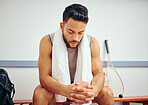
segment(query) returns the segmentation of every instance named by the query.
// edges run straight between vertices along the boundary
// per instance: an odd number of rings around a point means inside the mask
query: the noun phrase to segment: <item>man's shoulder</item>
[[[40,43],[44,43],[49,42],[49,39],[47,35],[46,35],[42,37],[40,41]]]
[[[40,46],[39,50],[42,51],[46,50],[44,51],[50,51],[52,49],[51,45],[49,41],[48,35],[46,35],[43,37],[42,38],[40,42]]]
[[[98,44],[98,42],[96,38],[91,35],[87,34],[88,39],[91,39],[91,47],[95,45],[96,44]]]
[[[92,45],[95,44],[99,43],[98,42],[96,38],[94,37],[92,37]]]
[[[92,41],[91,50],[91,55],[93,55],[97,53],[100,53],[100,47],[98,42],[96,38],[92,37]]]

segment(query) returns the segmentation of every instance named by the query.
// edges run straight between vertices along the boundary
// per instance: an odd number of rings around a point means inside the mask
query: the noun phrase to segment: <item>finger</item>
[[[82,87],[86,87],[84,88],[88,87],[89,83],[90,82],[81,82]]]
[[[85,98],[85,101],[88,102],[94,100],[94,97],[90,97],[92,98]]]
[[[86,101],[75,98],[71,97],[70,100],[74,101],[71,103],[75,104],[73,103],[78,104],[80,104],[89,103],[87,102]]]
[[[80,85],[83,87],[86,87],[86,84],[89,84],[86,82],[77,82],[73,83],[77,86]]]
[[[89,84],[89,82],[80,82],[82,83]]]
[[[75,92],[77,93],[73,93],[72,92],[71,97],[76,98],[81,100],[85,100],[86,102],[86,99],[92,98],[96,97],[94,96],[96,95],[92,92],[85,92],[87,93],[83,92]],[[94,99],[92,99],[92,100],[93,100]],[[89,101],[89,100],[88,99],[88,101]]]
[[[95,95],[95,93],[91,92],[87,92],[84,94],[88,97],[94,97]]]
[[[95,93],[91,92],[74,92],[73,95],[74,96],[79,94],[85,96],[86,98],[95,97]]]
[[[84,85],[82,86],[89,89],[93,89],[94,87],[94,86],[89,84],[89,82],[80,82]]]
[[[75,84],[76,86],[81,84],[79,83],[81,82],[76,82]]]
[[[84,103],[86,101],[82,100],[72,97],[70,97],[70,100],[74,101],[72,102],[80,103]]]
[[[81,100],[85,100],[87,97],[85,95],[73,93],[71,95],[72,98],[80,99]]]
[[[90,102],[86,102],[82,103],[72,102],[72,104],[90,104]]]
[[[76,86],[72,88],[74,89],[73,90],[80,92],[91,92],[92,90],[93,89],[88,89],[80,86]]]
[[[94,86],[92,85],[87,84],[86,87],[88,89],[94,89]]]

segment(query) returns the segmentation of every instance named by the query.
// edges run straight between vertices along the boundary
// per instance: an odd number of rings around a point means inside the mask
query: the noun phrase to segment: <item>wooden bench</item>
[[[130,102],[139,103],[143,103],[143,105],[148,105],[148,96],[130,96],[121,98],[116,97],[114,98],[114,102],[123,102],[123,105],[130,105]],[[14,100],[14,104],[18,104],[21,105],[25,104],[32,105],[32,100]],[[58,102],[55,104],[71,104],[68,102]]]
[[[148,105],[148,96],[128,96],[130,97],[126,97],[120,98],[116,97],[114,98],[114,102],[123,102],[123,105],[130,105],[130,102],[139,103],[143,103],[143,105]]]

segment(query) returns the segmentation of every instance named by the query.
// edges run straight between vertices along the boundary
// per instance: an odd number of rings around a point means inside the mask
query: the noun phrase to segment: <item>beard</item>
[[[70,41],[67,41],[67,40],[64,35],[62,32],[62,34],[63,38],[65,43],[68,48],[76,48],[82,40],[83,38],[79,41],[74,40]],[[78,43],[75,47],[71,47],[70,44],[72,42]]]

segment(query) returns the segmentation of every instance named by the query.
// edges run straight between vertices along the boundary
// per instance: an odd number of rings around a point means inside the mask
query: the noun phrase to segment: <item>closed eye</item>
[[[75,33],[74,32],[73,30],[69,29],[68,28],[68,33],[71,34]]]
[[[71,34],[75,33],[72,31],[67,32],[70,34]]]
[[[78,34],[82,35],[84,32],[79,32]]]

